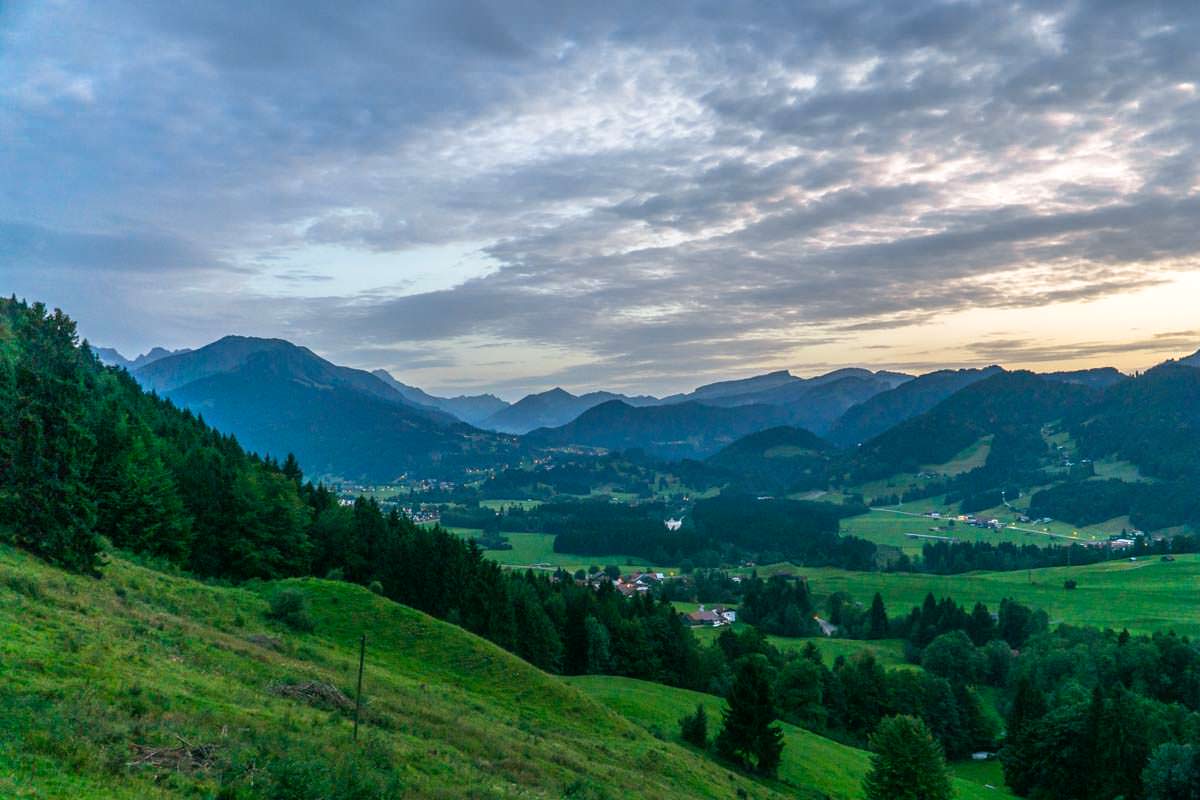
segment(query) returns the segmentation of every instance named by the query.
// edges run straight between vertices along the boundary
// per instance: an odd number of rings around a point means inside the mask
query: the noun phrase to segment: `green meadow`
[[[818,597],[844,590],[859,602],[869,603],[875,592],[881,593],[892,616],[921,603],[927,593],[951,597],[968,607],[981,600],[994,611],[1004,597],[1047,611],[1052,623],[1066,623],[1146,633],[1171,630],[1191,636],[1200,635],[1200,555],[1184,555],[1169,563],[1153,557],[1131,561],[1128,557],[1081,567],[1065,567],[1013,572],[970,573],[947,576],[921,574],[851,572],[829,568],[804,569],[812,590]],[[1067,578],[1078,582],[1074,591],[1063,588]],[[764,567],[759,574],[769,574],[772,569]]]
[[[800,791],[800,797],[821,797],[833,800],[857,800],[862,797],[861,782],[869,767],[869,754],[791,725],[783,724],[785,743],[779,779],[791,791]],[[668,741],[679,741],[678,720],[693,711],[697,704],[704,704],[710,722],[710,736],[719,727],[723,701],[718,697],[636,680],[606,676],[582,676],[568,679],[570,684]],[[957,800],[983,800],[1013,797],[1006,790],[985,787],[985,783],[999,784],[994,772],[981,770],[973,765],[959,772],[956,764],[955,792]]]
[[[773,786],[739,776],[671,739],[661,740],[586,694],[472,635],[347,583],[308,579],[230,588],[204,584],[112,559],[101,580],[63,573],[11,548],[0,546],[0,771],[0,798],[135,800],[166,798],[355,797],[402,796],[418,798],[595,798],[633,795],[661,798],[783,797]],[[286,587],[304,596],[313,628],[302,633],[267,618],[269,596]],[[362,725],[358,742],[353,741],[353,703],[359,635],[367,635]]]

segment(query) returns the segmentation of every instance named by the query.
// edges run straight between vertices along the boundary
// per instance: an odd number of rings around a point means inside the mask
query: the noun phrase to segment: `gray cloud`
[[[0,275],[16,289],[65,304],[100,338],[132,348],[187,344],[233,331],[293,336],[318,350],[359,364],[434,375],[445,385],[530,387],[543,382],[670,385],[853,340],[929,322],[965,308],[1036,309],[1051,303],[1098,299],[1167,281],[1199,255],[1200,12],[1193,3],[1027,2],[603,3],[464,0],[397,4],[296,2],[169,4],[126,1],[97,10],[83,3],[17,4],[0,10],[0,259]],[[416,295],[416,273],[437,272],[436,247],[472,255],[488,270]],[[1007,352],[1028,362],[1120,351],[1024,346]],[[367,281],[351,267],[369,256],[379,275]],[[529,360],[550,347],[564,355],[545,368]],[[503,345],[504,359],[476,350],[480,342]]]

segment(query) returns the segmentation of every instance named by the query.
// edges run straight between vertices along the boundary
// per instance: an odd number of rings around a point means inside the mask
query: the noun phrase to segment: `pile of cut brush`
[[[135,743],[130,745],[135,757],[127,765],[131,767],[142,767],[167,768],[179,771],[191,771],[204,770],[211,766],[218,749],[218,745],[212,744],[195,745],[180,736],[176,735],[181,745],[175,746],[152,746]]]
[[[330,708],[341,711],[352,711],[355,703],[340,690],[331,684],[316,681],[299,683],[278,683],[269,687],[270,692],[279,696],[300,700],[315,706]]]

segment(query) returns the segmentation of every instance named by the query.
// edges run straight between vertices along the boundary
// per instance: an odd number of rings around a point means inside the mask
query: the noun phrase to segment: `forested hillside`
[[[920,376],[849,408],[832,427],[827,436],[832,441],[842,446],[852,446],[870,439],[907,420],[924,413],[959,390],[1002,371],[998,366],[984,369],[944,370]]]
[[[924,414],[904,422],[866,443],[854,453],[852,470],[860,479],[885,476],[893,473],[918,471],[922,465],[942,464],[984,436],[992,435],[1009,440],[1039,440],[1040,426],[1086,406],[1097,394],[1086,387],[1050,381],[1029,372],[998,373],[960,390]],[[1013,449],[1024,449],[1018,444]]]
[[[1064,422],[1083,457],[1093,460],[1112,456],[1133,463],[1148,480],[1129,482],[1120,480],[1068,482],[1034,495],[1031,511],[1086,525],[1090,520],[1128,515],[1133,526],[1149,531],[1185,524],[1200,525],[1200,498],[1194,490],[1200,478],[1200,376],[1200,369],[1170,362],[1108,389],[1097,403],[1069,415]]]
[[[741,477],[740,488],[753,492],[788,492],[824,486],[827,481],[828,464],[833,454],[833,447],[807,430],[786,426],[781,426],[751,434],[729,445],[707,459],[706,464]]]

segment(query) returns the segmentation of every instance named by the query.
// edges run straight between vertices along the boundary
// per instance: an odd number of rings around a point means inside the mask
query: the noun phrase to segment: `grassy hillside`
[[[562,681],[538,671],[481,639],[351,585],[308,579],[234,589],[210,586],[114,559],[100,580],[62,573],[11,547],[0,547],[0,722],[0,796],[17,798],[346,797],[609,798],[630,793],[665,798],[730,797],[739,787],[755,798],[778,797],[772,788],[743,779],[674,743],[660,741]],[[312,681],[352,696],[359,633],[369,635],[363,728],[357,748],[351,742],[351,714],[336,691],[324,690],[330,699],[318,703],[286,696],[289,687]],[[268,597],[284,585],[307,597],[315,630],[301,635],[267,619]]]
[[[856,800],[862,797],[861,782],[869,766],[869,753],[842,745],[802,729],[784,724],[785,746],[779,776],[781,781],[793,786],[815,791],[832,800]],[[693,711],[698,703],[704,703],[710,722],[720,721],[723,701],[717,697],[635,680],[603,676],[585,676],[568,679],[571,684],[642,725],[673,740],[678,740],[677,720]],[[1005,790],[985,787],[981,782],[960,778],[954,781],[957,800],[984,800],[1012,797]],[[993,774],[977,769],[969,772],[972,778]]]
[[[881,593],[891,614],[897,614],[921,603],[927,592],[950,597],[969,607],[979,600],[996,610],[1001,599],[1008,597],[1047,612],[1052,623],[1062,622],[1143,633],[1172,630],[1182,635],[1200,636],[1200,602],[1196,598],[1196,589],[1200,584],[1200,556],[1184,555],[1169,563],[1154,557],[1131,562],[1127,558],[1088,566],[999,573],[971,573],[947,576],[893,573],[862,573],[816,567],[804,570],[813,592],[821,596],[844,590],[862,602],[868,602],[876,591]],[[1076,590],[1064,590],[1064,581],[1070,578],[1078,582]],[[759,569],[760,574],[768,574],[770,569]]]

